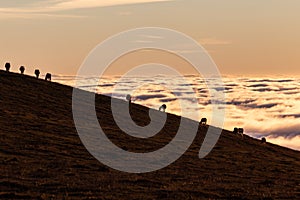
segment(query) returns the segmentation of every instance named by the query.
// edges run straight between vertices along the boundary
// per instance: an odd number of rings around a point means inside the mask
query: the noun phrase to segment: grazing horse
[[[24,74],[25,68],[24,66],[20,66],[20,68],[19,69],[21,74]]]
[[[36,78],[39,78],[40,72],[37,68],[34,72],[34,73],[36,76]]]
[[[239,133],[242,137],[243,139],[244,133],[244,129],[243,128],[239,128],[238,131],[238,135]]]
[[[233,131],[234,135],[235,134],[241,135],[242,139],[244,135],[244,129],[243,128],[239,128],[235,127]]]
[[[126,97],[126,99],[130,104],[132,100],[132,98],[130,94],[129,93]]]
[[[206,125],[207,123],[207,118],[202,118],[200,122],[201,125]]]
[[[5,66],[6,71],[9,72],[11,66],[10,63],[6,63]]]
[[[47,80],[51,81],[51,74],[49,73],[47,73],[45,77],[46,82]]]
[[[238,128],[236,126],[233,131],[234,134],[238,134]]]
[[[159,107],[159,111],[165,112],[165,111],[167,107],[164,103],[163,105]]]

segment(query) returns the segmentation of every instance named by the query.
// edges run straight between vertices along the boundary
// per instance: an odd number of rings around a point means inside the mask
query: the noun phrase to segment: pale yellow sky
[[[261,1],[255,0],[251,1],[231,0],[172,0],[168,1],[158,0],[109,0],[105,1],[99,0],[49,0],[45,1],[33,0],[1,0],[0,5],[0,64],[8,61],[12,63],[13,71],[17,71],[20,65],[25,65],[28,73],[32,73],[35,67],[45,73],[49,71],[55,74],[75,74],[86,56],[95,46],[107,38],[122,31],[139,27],[151,26],[169,28],[182,32],[190,36],[204,46],[217,64],[222,74],[265,75],[300,75],[300,22],[300,0],[265,0]],[[114,70],[110,73],[120,73]]]

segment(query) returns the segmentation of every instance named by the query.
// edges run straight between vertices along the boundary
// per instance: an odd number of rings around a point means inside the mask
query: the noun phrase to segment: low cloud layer
[[[264,78],[260,79],[244,78],[234,78],[224,78],[224,87],[215,86],[211,91],[226,93],[226,101],[216,101],[219,107],[226,107],[226,116],[224,128],[230,130],[236,127],[243,127],[248,135],[258,138],[265,137],[270,141],[281,145],[300,150],[300,86],[300,79]],[[127,93],[132,93],[132,88],[139,88],[133,94],[136,103],[152,107],[156,109],[164,102],[167,106],[167,111],[179,115],[181,111],[179,101],[181,99],[190,112],[200,112],[200,118],[192,118],[199,121],[201,117],[206,117],[210,123],[211,119],[212,105],[210,90],[206,86],[204,80],[199,77],[193,76],[186,77],[190,83],[176,82],[176,77],[168,77],[160,76],[158,77],[139,77],[124,79],[122,83],[123,87],[115,97],[124,99]],[[98,86],[98,93],[111,95],[115,83],[117,79],[104,79]],[[168,89],[162,84],[168,82],[173,83],[175,90]],[[192,95],[196,96],[199,107],[190,107],[194,101]],[[72,85],[72,81],[66,81],[66,77],[62,77],[60,82]],[[87,79],[81,81],[83,85],[90,85]],[[190,88],[196,93],[191,95]],[[82,89],[90,89],[87,87]]]

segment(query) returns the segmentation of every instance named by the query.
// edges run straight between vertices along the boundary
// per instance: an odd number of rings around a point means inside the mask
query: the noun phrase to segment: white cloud
[[[300,150],[300,136],[296,136],[292,138],[288,138],[288,139],[284,137],[280,136],[281,137],[274,137],[270,136],[272,137],[267,137],[267,141],[269,142],[283,146],[285,146],[296,150]]]
[[[104,1],[94,0],[64,0],[66,1],[59,2],[55,5],[51,7],[48,8],[51,10],[56,10],[54,11],[61,10],[66,10],[84,8],[103,7],[108,6],[123,5],[128,4],[145,3],[150,2],[154,2],[169,1],[167,0],[108,0]]]
[[[104,1],[100,0],[50,0],[45,2],[36,4],[30,4],[29,6],[25,7],[16,7],[0,8],[0,12],[11,13],[34,13],[53,12],[70,10],[88,8],[103,7],[121,5],[131,4],[150,3],[156,2],[173,1],[171,0],[108,0]]]

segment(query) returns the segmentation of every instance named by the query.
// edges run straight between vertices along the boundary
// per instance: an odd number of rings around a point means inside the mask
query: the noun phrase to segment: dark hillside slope
[[[0,195],[0,199],[65,199],[197,199],[218,199],[222,198],[233,199],[300,199],[300,152],[268,143],[263,145],[257,140],[246,136],[244,140],[228,131],[224,130],[217,144],[211,153],[203,159],[198,159],[198,154],[207,126],[199,126],[198,134],[194,142],[186,153],[179,159],[168,167],[154,172],[143,174],[132,174],[116,171],[102,164],[89,154],[81,142],[74,126],[72,115],[72,87],[37,79],[32,77],[0,71]],[[180,118],[169,113],[166,125],[158,135],[147,140],[143,139],[132,138],[122,132],[116,125],[111,116],[110,98],[102,95],[96,95],[96,108],[100,123],[109,138],[117,145],[129,151],[138,152],[148,152],[162,147],[168,143],[176,132]],[[137,105],[132,105],[132,118],[140,125],[145,125],[149,123],[148,108]]]

